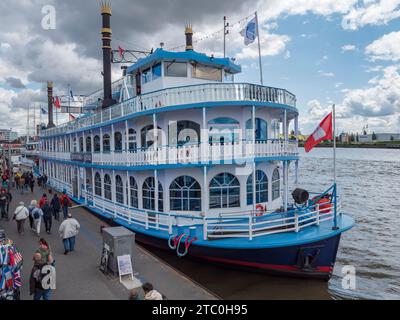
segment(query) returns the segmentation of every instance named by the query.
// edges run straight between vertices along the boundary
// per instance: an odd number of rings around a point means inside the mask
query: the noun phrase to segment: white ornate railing
[[[90,126],[99,124],[139,112],[171,106],[210,102],[236,102],[247,101],[273,103],[296,107],[296,97],[287,90],[245,83],[229,84],[221,83],[219,84],[204,84],[166,89],[136,97],[130,99],[103,110],[96,114],[85,116],[76,120],[54,128],[48,129],[42,132],[42,136],[49,136],[74,132],[76,130]]]
[[[222,161],[226,162],[259,157],[298,156],[298,146],[297,142],[277,140],[269,140],[255,143],[249,142],[240,142],[225,144],[218,143],[202,145],[192,145],[177,147],[164,146],[157,149],[151,148],[144,150],[140,150],[133,152],[125,152],[93,153],[89,162],[96,164],[109,165],[140,166],[147,165],[201,163],[207,162]],[[59,160],[64,160],[71,161],[71,153],[63,152],[42,152],[43,157]]]

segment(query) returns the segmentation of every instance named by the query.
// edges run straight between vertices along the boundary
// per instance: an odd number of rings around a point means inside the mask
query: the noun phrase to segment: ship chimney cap
[[[111,6],[111,0],[101,0],[101,14],[105,14],[112,15]]]
[[[187,24],[185,28],[185,35],[192,34],[193,36],[193,29],[191,24]]]
[[[52,81],[48,81],[47,83],[47,87],[50,88],[54,87],[53,86],[53,82]]]

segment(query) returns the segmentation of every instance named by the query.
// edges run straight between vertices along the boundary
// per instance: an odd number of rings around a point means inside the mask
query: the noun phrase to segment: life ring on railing
[[[256,209],[256,214],[255,212],[256,217],[260,217],[264,215],[266,210],[266,207],[261,204],[258,204],[255,209]]]
[[[195,237],[194,238],[190,240],[190,236],[188,236],[184,242],[185,246],[184,252],[182,253],[179,252],[180,244],[181,243],[178,243],[177,250],[177,255],[180,259],[181,258],[187,255],[190,247],[194,241],[197,241],[198,239],[199,238]]]
[[[319,205],[319,210],[320,214],[327,214],[331,212],[333,203],[332,204],[331,196],[329,195],[324,195],[324,196],[320,198],[319,197],[315,197],[311,200],[314,202],[315,206],[315,210],[316,210],[316,206]]]

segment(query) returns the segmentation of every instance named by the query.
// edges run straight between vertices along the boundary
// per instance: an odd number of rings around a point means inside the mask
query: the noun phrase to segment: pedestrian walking
[[[29,186],[30,186],[31,193],[32,193],[34,192],[35,180],[33,176],[30,178]]]
[[[13,198],[11,193],[8,189],[6,193],[7,195],[7,205],[6,203],[7,216],[9,213],[9,209],[10,203],[11,203]]]
[[[29,214],[29,221],[30,227],[33,232],[34,229],[34,220],[32,215],[32,211],[36,208],[36,200],[32,200],[31,203],[28,208]]]
[[[72,205],[72,201],[71,200],[67,194],[66,190],[63,190],[63,193],[60,199],[61,205],[63,212],[64,220],[67,219],[68,213],[68,208]]]
[[[52,199],[51,200],[51,206],[53,210],[54,218],[55,220],[59,221],[60,219],[60,217],[61,205],[59,197],[58,198],[57,194],[54,194]]]
[[[52,207],[51,207],[49,202],[46,200],[44,204],[41,209],[42,209],[43,213],[43,218],[45,226],[45,229],[46,233],[50,234],[52,225],[53,213]]]
[[[46,174],[43,174],[43,189],[46,189],[47,184],[48,180],[48,178]]]
[[[1,219],[6,219],[8,222],[9,218],[7,210],[7,205],[8,199],[7,192],[3,187],[0,192],[0,205]]]
[[[19,187],[22,195],[24,193],[25,183],[25,179],[22,175],[19,180]]]
[[[39,241],[39,246],[35,253],[40,253],[42,258],[42,262],[47,264],[54,265],[54,261],[52,252],[50,246],[46,240],[42,238]]]
[[[15,219],[17,223],[17,230],[19,234],[24,234],[24,227],[25,221],[28,217],[29,215],[29,211],[25,206],[23,201],[21,201],[15,211],[13,219]]]
[[[40,199],[39,202],[39,206],[41,209],[47,200],[47,195],[45,192]]]
[[[34,199],[31,203],[32,205],[32,202],[35,206],[31,213],[33,220],[34,227],[34,231],[38,237],[40,237],[40,233],[41,221],[43,216],[43,212],[41,208],[37,205],[37,201],[35,200]]]
[[[62,222],[59,228],[59,232],[60,236],[63,240],[64,250],[64,254],[66,255],[70,252],[74,251],[76,237],[79,233],[80,225],[78,221],[72,217],[70,213],[67,215],[67,219]]]
[[[46,275],[43,269],[48,263],[44,263],[42,257],[40,253],[36,252],[33,257],[34,264],[31,272],[29,281],[30,287],[30,295],[33,295],[33,300],[39,300],[41,299],[46,300],[50,300],[51,294],[51,290],[49,287],[48,289],[43,287],[43,280]]]

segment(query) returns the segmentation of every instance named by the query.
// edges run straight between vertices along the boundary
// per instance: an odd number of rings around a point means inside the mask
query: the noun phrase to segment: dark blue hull
[[[286,276],[290,276],[330,280],[335,262],[340,239],[340,234],[321,241],[302,245],[274,248],[240,249],[231,249],[193,245],[189,248],[188,257],[194,258],[203,260],[232,268],[255,272],[261,272]],[[177,252],[170,249],[166,240],[139,233],[136,233],[136,240],[140,243],[161,249],[170,251],[172,255]]]

